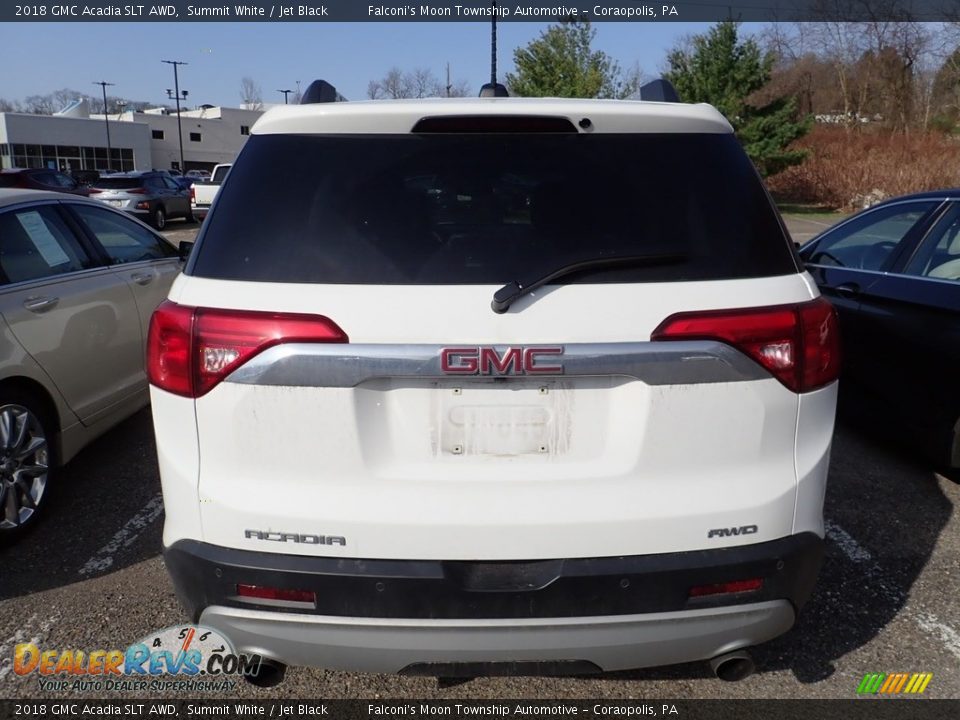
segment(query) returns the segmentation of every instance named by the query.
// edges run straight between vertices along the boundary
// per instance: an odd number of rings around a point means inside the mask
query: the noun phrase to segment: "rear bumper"
[[[483,674],[499,663],[494,672],[512,668],[519,674],[538,667],[552,672],[567,665],[578,672],[620,670],[701,660],[766,641],[788,631],[795,619],[794,609],[786,600],[729,607],[624,616],[513,620],[390,620],[273,613],[215,606],[205,609],[199,623],[218,630],[231,640],[237,652],[261,655],[291,665],[304,665],[351,671],[448,675]]]
[[[361,560],[298,556],[227,549],[194,541],[180,541],[165,550],[165,561],[180,599],[194,620],[223,632],[241,650],[255,652],[288,663],[357,670],[397,672],[414,664],[585,661],[605,670],[658,665],[701,659],[771,639],[789,629],[812,591],[822,558],[822,539],[810,532],[773,541],[732,548],[641,556],[505,562]],[[315,594],[315,603],[291,603],[238,597],[237,584],[306,591]],[[748,592],[690,597],[690,587],[761,578],[762,588]]]

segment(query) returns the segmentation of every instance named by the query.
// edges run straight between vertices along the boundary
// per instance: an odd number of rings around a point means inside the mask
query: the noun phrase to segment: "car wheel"
[[[50,443],[53,427],[47,418],[40,403],[30,394],[15,390],[0,391],[0,539],[9,538],[35,522],[38,513],[47,496],[53,453]]]
[[[152,214],[152,223],[157,230],[163,230],[166,225],[166,214],[162,206],[158,205],[154,210]]]

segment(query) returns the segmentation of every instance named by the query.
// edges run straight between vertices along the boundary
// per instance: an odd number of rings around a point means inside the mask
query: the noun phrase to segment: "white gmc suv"
[[[165,507],[164,555],[179,597],[194,621],[225,633],[238,651],[262,654],[261,684],[280,681],[285,664],[446,676],[604,671],[705,659],[723,679],[741,678],[753,669],[745,649],[786,632],[813,588],[822,553],[824,495],[837,392],[838,342],[835,314],[804,270],[759,177],[723,117],[707,104],[500,98],[308,104],[271,109],[257,124],[212,209],[184,271],[152,318],[147,361]]]

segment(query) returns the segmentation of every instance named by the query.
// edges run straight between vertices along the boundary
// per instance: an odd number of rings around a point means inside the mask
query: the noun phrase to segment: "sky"
[[[304,90],[312,79],[325,78],[350,100],[366,99],[367,84],[395,66],[405,70],[426,67],[442,80],[449,61],[452,81],[465,80],[475,93],[490,76],[490,25],[485,22],[461,23],[258,23],[236,22],[46,23],[0,23],[0,99],[17,100],[67,87],[99,97],[100,89],[92,84],[102,80],[116,84],[107,90],[110,95],[166,105],[166,89],[173,87],[173,68],[160,60],[182,60],[189,64],[179,69],[180,89],[189,91],[188,106],[204,104],[238,106],[242,77],[249,76],[261,87],[264,102],[283,102],[279,89],[295,89],[299,79]],[[597,34],[593,47],[607,52],[626,70],[638,63],[647,76],[657,76],[664,65],[666,54],[683,36],[704,31],[708,23],[594,23]],[[512,69],[513,50],[540,36],[548,23],[505,22],[498,24],[499,78]]]

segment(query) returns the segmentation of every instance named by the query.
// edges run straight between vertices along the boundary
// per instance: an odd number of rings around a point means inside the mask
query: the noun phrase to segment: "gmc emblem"
[[[444,348],[441,352],[441,371],[447,374],[476,375],[525,375],[547,374],[556,375],[563,374],[563,366],[559,364],[548,364],[543,356],[558,356],[563,354],[564,350],[562,346],[538,347],[522,347],[510,346],[502,352],[493,347],[474,347]]]

